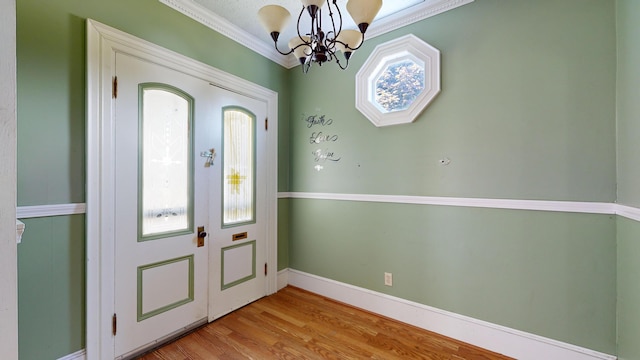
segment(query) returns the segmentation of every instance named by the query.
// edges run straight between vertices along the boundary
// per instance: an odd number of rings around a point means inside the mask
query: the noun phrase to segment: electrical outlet
[[[388,286],[392,286],[393,280],[392,273],[385,272],[384,275],[384,285]]]

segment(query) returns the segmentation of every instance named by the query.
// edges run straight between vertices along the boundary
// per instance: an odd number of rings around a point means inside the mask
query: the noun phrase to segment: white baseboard
[[[280,290],[287,286],[289,282],[288,273],[289,275],[289,269],[284,269],[280,271],[279,271],[277,275],[277,290]]]
[[[566,343],[479,320],[380,293],[295,270],[289,269],[287,277],[290,285],[360,308],[465,342],[502,354],[523,360],[555,359],[570,360],[615,360],[617,357]],[[278,273],[279,277],[285,278],[284,270]]]
[[[58,359],[59,360],[85,360],[86,358],[86,352],[83,348],[82,350],[76,352],[63,357]]]

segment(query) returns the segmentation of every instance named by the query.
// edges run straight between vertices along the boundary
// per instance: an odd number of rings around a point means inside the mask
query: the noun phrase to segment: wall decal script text
[[[307,127],[310,128],[317,125],[322,126],[328,126],[332,124],[333,123],[333,119],[325,119],[325,115],[313,115],[306,117],[305,121],[307,122]]]
[[[341,156],[337,155],[332,149],[326,148],[316,148],[311,151],[314,161],[314,169],[319,172],[325,168],[322,164],[336,163],[341,160]],[[339,140],[339,135],[334,133],[328,133],[321,131],[313,131],[309,137],[309,144],[312,145],[327,144],[335,143]],[[307,116],[303,114],[301,119],[306,123],[306,127],[310,129],[316,127],[330,127],[334,122],[334,120],[323,115],[313,115]]]

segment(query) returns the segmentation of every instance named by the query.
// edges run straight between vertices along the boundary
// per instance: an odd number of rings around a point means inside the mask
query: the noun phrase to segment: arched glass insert
[[[192,216],[193,212],[192,149],[192,130],[193,99],[188,95],[170,86],[161,84],[140,84],[140,96],[139,197],[139,230],[140,240],[147,240],[191,231],[193,227]]]
[[[223,226],[231,226],[248,223],[255,221],[255,115],[243,109],[236,107],[225,107],[223,111],[223,180]]]

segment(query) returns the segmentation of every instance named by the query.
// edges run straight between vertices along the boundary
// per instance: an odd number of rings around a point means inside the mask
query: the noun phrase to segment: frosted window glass
[[[141,158],[142,169],[141,174],[141,233],[143,237],[158,234],[188,230],[190,226],[190,183],[191,145],[190,140],[191,100],[166,89],[147,88],[142,91],[142,108],[141,127],[142,135]]]
[[[226,109],[223,111],[224,117],[224,150],[223,161],[224,165],[223,180],[223,225],[227,226],[254,221],[255,206],[254,191],[255,187],[254,164],[254,126],[255,118],[250,114],[239,109]]]

